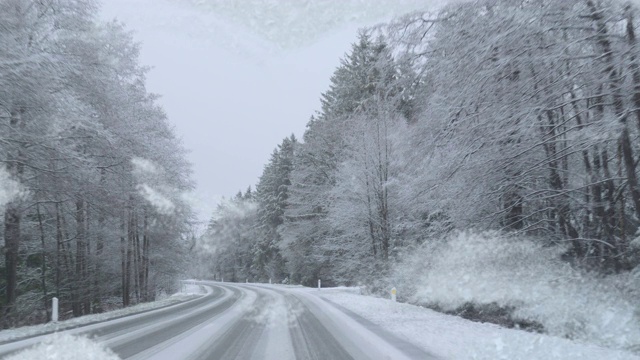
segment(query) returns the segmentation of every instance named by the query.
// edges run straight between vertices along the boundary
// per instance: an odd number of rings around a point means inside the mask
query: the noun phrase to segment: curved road
[[[254,284],[239,284],[208,282],[199,282],[207,288],[207,295],[184,303],[157,310],[69,330],[69,333],[86,335],[103,343],[124,359],[353,359],[435,359],[432,355],[420,348],[386,331],[351,312],[316,295],[314,290]],[[0,357],[40,342],[43,337],[35,337],[19,341],[0,345]]]

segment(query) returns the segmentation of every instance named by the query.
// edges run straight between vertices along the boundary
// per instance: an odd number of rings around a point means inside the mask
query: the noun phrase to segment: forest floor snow
[[[388,299],[359,295],[357,288],[328,288],[323,290],[311,289],[304,290],[322,297],[351,311],[356,314],[444,359],[495,360],[539,359],[624,360],[640,360],[640,357],[625,351],[611,349],[558,337],[506,328],[493,324],[473,322],[456,316],[448,315],[418,306],[395,302]]]
[[[62,321],[55,323],[49,323],[3,330],[0,331],[0,343],[4,343],[34,336],[46,334],[78,327],[104,321],[144,312],[168,306],[200,297],[205,293],[201,286],[191,283],[187,281],[182,287],[181,291],[162,299],[152,302],[138,304],[130,307],[102,313],[87,315]]]

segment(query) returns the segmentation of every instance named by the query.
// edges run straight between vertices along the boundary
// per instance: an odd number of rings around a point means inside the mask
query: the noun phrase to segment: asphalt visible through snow
[[[436,359],[433,355],[405,340],[397,337],[363,318],[318,296],[314,291],[271,285],[200,282],[207,290],[207,296],[158,310],[74,329],[68,332],[90,337],[110,348],[123,359],[319,359]],[[38,343],[44,337],[36,337],[0,346],[0,358],[6,355]]]

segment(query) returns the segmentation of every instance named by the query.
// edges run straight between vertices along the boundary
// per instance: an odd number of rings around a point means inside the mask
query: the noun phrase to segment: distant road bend
[[[197,282],[208,290],[206,296],[161,309],[73,329],[66,332],[86,335],[103,343],[124,359],[323,359],[436,359],[432,355],[405,340],[399,338],[366,320],[305,290],[270,285],[208,282]],[[35,344],[42,340],[41,336],[0,345],[0,358]]]

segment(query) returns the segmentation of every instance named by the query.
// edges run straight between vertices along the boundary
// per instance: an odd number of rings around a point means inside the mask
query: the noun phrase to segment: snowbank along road
[[[207,290],[207,294],[200,298],[166,308],[69,330],[68,333],[86,335],[104,344],[124,359],[393,359],[436,359],[417,346],[390,333],[349,311],[322,298],[310,290],[267,285],[200,282]],[[40,336],[0,345],[0,358],[40,342],[44,338]]]

